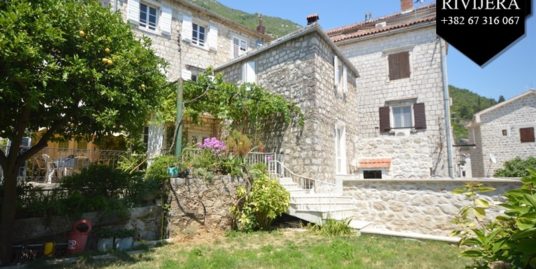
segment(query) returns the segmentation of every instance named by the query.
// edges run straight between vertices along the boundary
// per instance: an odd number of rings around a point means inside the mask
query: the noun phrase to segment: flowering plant
[[[215,153],[220,153],[226,150],[226,146],[224,142],[217,139],[218,138],[213,137],[211,138],[206,138],[203,142],[202,144],[198,144],[198,147],[202,149],[206,149],[210,150]]]

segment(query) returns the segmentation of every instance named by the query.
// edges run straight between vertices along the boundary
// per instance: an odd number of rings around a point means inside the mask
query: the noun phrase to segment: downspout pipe
[[[454,178],[453,153],[452,136],[451,138],[452,131],[450,117],[450,100],[448,83],[447,62],[447,56],[446,47],[444,47],[442,39],[438,38],[440,46],[441,54],[441,67],[443,79],[444,112],[445,116],[445,133],[447,148],[448,175],[450,178]]]

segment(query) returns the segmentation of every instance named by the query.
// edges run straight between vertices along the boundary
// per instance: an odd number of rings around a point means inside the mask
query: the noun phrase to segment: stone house
[[[354,140],[359,131],[355,121],[358,117],[356,80],[358,73],[354,66],[343,56],[341,52],[316,23],[308,26],[217,67],[214,71],[223,73],[225,81],[237,83],[255,83],[272,92],[280,94],[300,106],[305,116],[305,126],[290,126],[280,134],[277,129],[272,133],[267,133],[265,140],[267,150],[283,154],[285,165],[295,173],[333,182],[336,174],[347,174],[348,161],[356,152]]]
[[[532,89],[520,95],[505,101],[482,111],[474,115],[473,119],[469,124],[469,138],[475,146],[470,152],[473,176],[480,177],[488,177],[493,176],[496,170],[503,167],[504,163],[517,157],[524,158],[536,156],[536,146],[534,129],[536,128],[536,90]]]
[[[120,11],[125,21],[129,22],[137,35],[149,37],[152,42],[152,47],[157,54],[169,63],[166,73],[169,81],[175,81],[180,78],[187,80],[195,79],[199,73],[212,66],[217,66],[229,61],[273,39],[264,33],[265,27],[260,23],[256,31],[252,30],[185,0],[103,0],[101,4],[110,6],[111,10]],[[167,128],[160,124],[151,124],[146,130],[145,139],[148,143],[150,155],[158,154],[170,144],[173,132],[173,127]],[[184,134],[190,142],[198,142],[205,137],[218,136],[218,123],[208,116],[201,125],[186,124]]]
[[[420,178],[453,176],[452,138],[450,124],[450,105],[447,85],[446,60],[447,44],[436,35],[435,5],[414,8],[412,0],[401,0],[401,13],[375,19],[368,19],[363,22],[330,30],[327,34],[340,50],[360,72],[360,76],[357,80],[358,90],[356,104],[353,108],[358,116],[353,119],[351,125],[358,126],[354,146],[356,150],[350,162],[359,178]]]

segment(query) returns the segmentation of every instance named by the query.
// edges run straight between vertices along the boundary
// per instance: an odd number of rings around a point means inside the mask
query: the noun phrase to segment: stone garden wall
[[[349,195],[355,198],[357,207],[355,219],[372,223],[366,228],[375,230],[410,233],[414,233],[437,236],[449,236],[454,226],[451,222],[462,207],[470,202],[465,196],[454,194],[453,190],[463,186],[471,181],[463,180],[448,180],[435,179],[431,180],[344,180],[344,195]],[[476,180],[487,186],[495,187],[496,191],[483,194],[482,198],[498,203],[502,201],[504,192],[519,187],[521,183],[515,180]],[[489,211],[488,217],[493,218],[498,214],[499,209]]]
[[[226,230],[232,228],[232,218],[230,212],[230,208],[234,203],[235,194],[238,187],[245,185],[244,181],[233,179],[229,176],[216,176],[210,181],[199,178],[195,178],[181,179],[183,178],[172,179],[172,185],[173,191],[170,192],[171,206],[168,218],[168,229],[171,237],[181,234],[194,234],[200,229],[212,230],[216,229],[221,230]]]
[[[129,217],[126,219],[115,216],[104,215],[97,212],[83,213],[79,219],[87,219],[92,223],[93,228],[106,226],[107,228],[118,229],[122,228],[127,229],[134,229],[137,234],[136,238],[143,240],[155,240],[160,239],[162,212],[161,207],[157,206],[149,206],[147,207],[133,208],[129,210]],[[66,217],[60,217],[56,216],[48,218],[29,218],[16,220],[13,229],[13,239],[14,243],[27,242],[40,242],[44,240],[52,240],[58,242],[62,242],[67,240],[67,234],[72,230],[72,225],[76,220]],[[93,232],[90,238],[95,237]]]

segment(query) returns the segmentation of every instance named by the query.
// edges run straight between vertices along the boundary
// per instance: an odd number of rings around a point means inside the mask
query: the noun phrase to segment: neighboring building
[[[124,20],[129,22],[137,35],[151,38],[153,48],[156,54],[166,60],[169,64],[166,75],[169,81],[175,81],[179,78],[186,80],[196,79],[197,75],[209,67],[221,65],[271,40],[270,36],[264,34],[264,26],[259,25],[258,31],[251,30],[239,24],[226,19],[210,11],[184,0],[102,0],[103,4],[121,12]],[[166,142],[172,139],[165,134],[171,133],[163,125],[158,124],[149,126],[147,131],[149,154],[154,156],[170,145]],[[186,125],[184,130],[189,142],[218,134],[212,131],[218,128],[198,128],[199,126]]]
[[[358,115],[349,125],[356,127],[355,154],[351,162],[360,178],[426,178],[432,176],[444,177],[449,175],[449,163],[452,168],[452,139],[450,124],[449,102],[447,87],[446,66],[447,43],[436,35],[436,5],[413,8],[413,0],[401,0],[402,11],[397,14],[334,29],[326,33],[361,74],[356,83],[358,92],[356,103],[349,111]],[[453,168],[450,175],[454,176]]]
[[[266,133],[264,139],[266,150],[284,154],[285,165],[297,174],[309,176],[318,179],[334,182],[336,174],[347,174],[350,157],[355,154],[355,144],[359,126],[354,121],[361,116],[357,114],[357,92],[355,84],[358,75],[357,71],[316,23],[310,25],[216,68],[215,71],[223,73],[225,80],[239,84],[244,82],[255,83],[272,92],[280,94],[300,107],[305,116],[305,123],[304,127],[290,126],[284,130],[273,130],[273,133]]]
[[[472,122],[468,125],[469,129],[469,137],[476,146],[471,152],[471,159],[473,176],[480,177],[488,177],[493,176],[496,170],[503,167],[504,163],[517,157],[524,158],[536,156],[535,128],[536,128],[536,90],[532,89],[518,96],[498,104],[482,111],[474,115]]]

